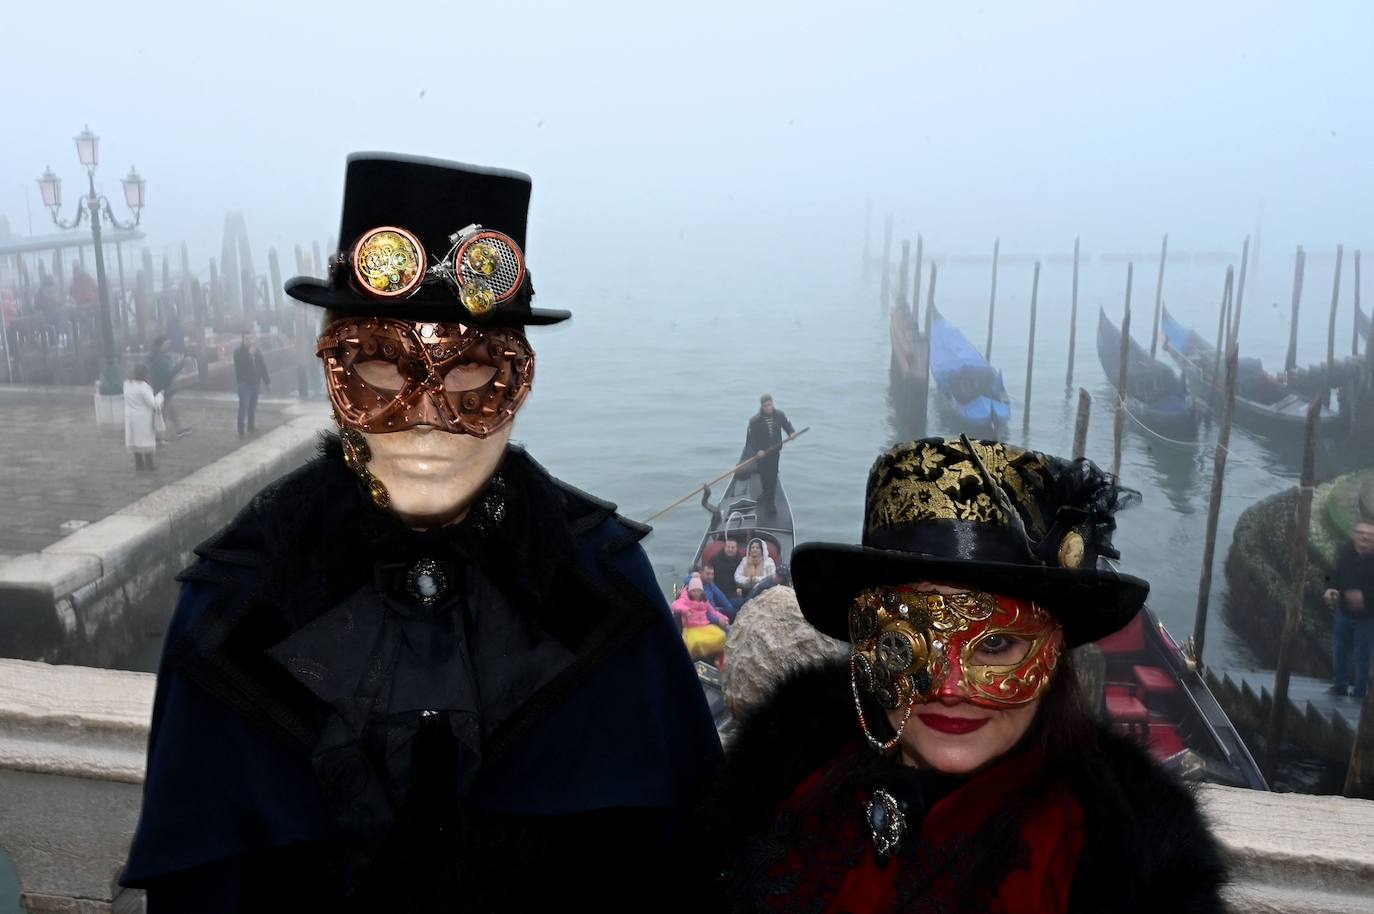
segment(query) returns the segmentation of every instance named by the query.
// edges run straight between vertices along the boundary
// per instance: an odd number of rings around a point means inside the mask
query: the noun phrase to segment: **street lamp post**
[[[88,194],[82,199],[75,218],[69,222],[60,218],[61,198],[61,180],[49,167],[38,180],[44,205],[50,210],[53,221],[59,228],[70,229],[77,228],[85,217],[89,216],[93,241],[102,333],[103,365],[99,388],[102,395],[112,396],[121,393],[122,381],[114,340],[113,325],[101,238],[102,219],[107,220],[114,229],[130,230],[138,226],[145,201],[146,182],[133,168],[122,181],[126,204],[134,215],[132,222],[120,222],[115,216],[107,198],[97,193],[94,184],[94,175],[98,162],[98,137],[86,127],[75,139],[79,159],[88,176]]]

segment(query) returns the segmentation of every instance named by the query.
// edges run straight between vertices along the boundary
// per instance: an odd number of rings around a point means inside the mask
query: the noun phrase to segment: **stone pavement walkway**
[[[74,531],[61,525],[69,521],[95,522],[161,487],[178,480],[232,452],[245,443],[236,434],[237,399],[235,395],[178,391],[175,402],[180,421],[193,432],[157,448],[156,471],[136,471],[131,453],[124,448],[123,425],[96,425],[92,394],[89,388],[0,387],[0,527],[0,563],[16,555],[41,550]],[[261,398],[256,411],[256,428],[260,435],[295,417],[282,411],[297,400],[293,397]]]

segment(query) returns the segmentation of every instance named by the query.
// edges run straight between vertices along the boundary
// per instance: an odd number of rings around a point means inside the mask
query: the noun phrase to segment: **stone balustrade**
[[[153,675],[0,659],[0,850],[9,855],[18,870],[24,908],[30,914],[130,914],[143,908],[139,892],[121,892],[115,884],[137,820],[154,683]],[[1374,802],[1206,786],[1200,789],[1204,808],[1225,847],[1235,878],[1229,892],[1233,910],[1250,914],[1365,914],[1374,909]]]

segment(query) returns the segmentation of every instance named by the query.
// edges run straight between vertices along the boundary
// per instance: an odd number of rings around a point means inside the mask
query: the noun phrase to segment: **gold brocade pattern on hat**
[[[866,527],[870,530],[926,520],[954,520],[1006,525],[1008,521],[961,442],[955,438],[941,442],[923,441],[918,446],[897,448],[883,457],[875,472]],[[1046,527],[1034,494],[1048,479],[1048,469],[1037,454],[1001,443],[971,443],[990,476],[1007,493],[1032,534],[1043,534]]]

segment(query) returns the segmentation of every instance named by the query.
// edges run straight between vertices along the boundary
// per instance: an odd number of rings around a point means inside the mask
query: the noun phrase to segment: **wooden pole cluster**
[[[1068,362],[1066,378],[1066,390],[1071,390],[1073,385],[1073,376],[1076,341],[1076,333],[1078,298],[1079,272],[1079,236],[1074,240],[1072,275],[1071,310],[1069,333],[1069,341]]]
[[[993,333],[999,254],[1000,238],[996,238],[994,244],[992,266],[990,300],[989,305],[987,335],[984,355],[985,359],[991,360],[991,348],[993,337]]]
[[[1290,334],[1285,363],[1285,372],[1292,372],[1297,366],[1297,346],[1300,304],[1305,268],[1305,253],[1302,245],[1297,245],[1294,264],[1294,273],[1290,311]]]
[[[1128,374],[1132,287],[1133,283],[1133,263],[1128,264],[1124,311],[1122,319],[1117,384],[1117,401],[1113,431],[1113,444],[1112,475],[1120,478],[1124,429],[1127,407],[1126,395]]]
[[[1168,245],[1168,237],[1167,232],[1163,238],[1159,263],[1155,301],[1154,317],[1151,329],[1150,353],[1152,358],[1156,355],[1163,300],[1162,294]]]
[[[1091,398],[1086,389],[1079,387],[1079,393],[1072,454],[1072,459],[1084,458],[1086,451],[1086,441],[1089,423],[1091,403]]]
[[[1225,402],[1214,458],[1214,465],[1194,631],[1191,640],[1191,658],[1200,668],[1203,664],[1207,618],[1218,524],[1235,398],[1236,378],[1238,371],[1238,348],[1234,343],[1229,346],[1226,369]]]
[[[1334,370],[1335,328],[1340,288],[1343,257],[1343,245],[1338,244],[1329,317],[1327,362],[1326,367],[1326,397],[1329,403],[1330,387],[1333,382]]]
[[[1028,437],[1030,420],[1033,370],[1035,347],[1037,312],[1038,288],[1041,270],[1041,262],[1037,260],[1034,266],[1033,282],[1030,306],[1030,319],[1025,391],[1023,403],[1023,417],[1022,440],[1026,441]]]
[[[1318,422],[1321,411],[1321,397],[1314,397],[1308,408],[1306,417],[1304,458],[1298,499],[1294,519],[1294,536],[1291,564],[1292,583],[1284,621],[1275,673],[1274,696],[1267,725],[1265,742],[1266,754],[1263,773],[1266,780],[1272,781],[1278,765],[1290,682],[1293,647],[1301,625],[1302,609],[1308,566],[1308,547],[1315,472],[1316,441]]]

